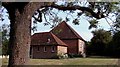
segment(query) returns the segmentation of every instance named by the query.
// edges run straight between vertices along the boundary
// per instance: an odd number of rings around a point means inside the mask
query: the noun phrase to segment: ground
[[[118,61],[118,59],[112,58],[70,58],[68,59],[30,59],[30,60],[29,64],[32,65],[117,65]],[[9,59],[3,59],[2,63],[4,64],[2,65],[7,65],[8,62],[6,61]]]

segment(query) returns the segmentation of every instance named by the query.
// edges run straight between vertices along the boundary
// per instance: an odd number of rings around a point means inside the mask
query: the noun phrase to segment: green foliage
[[[1,31],[2,35],[2,54],[4,55],[8,55],[8,51],[9,53],[8,49],[9,39],[9,25],[3,24],[2,27],[2,33]]]
[[[75,25],[79,25],[79,19],[74,19],[73,22]]]
[[[96,30],[92,32],[93,34],[93,38],[91,40],[91,45],[89,45],[90,49],[91,52],[96,55],[105,55],[105,51],[107,46],[109,43],[110,41],[111,43],[112,38],[111,33],[102,29],[98,29],[100,30]]]
[[[120,57],[120,31],[118,32],[117,32],[113,35],[113,39],[112,40],[108,46],[108,51],[109,55],[116,56],[116,57]]]
[[[89,29],[93,28],[97,28],[97,25],[98,21],[94,19],[93,19],[89,21],[90,24]]]
[[[67,59],[68,58],[68,54],[61,51],[58,51],[57,56],[56,58],[59,59]],[[54,56],[54,58],[55,58],[55,57]]]
[[[68,55],[66,54],[60,53],[58,54],[57,55],[58,59],[67,59],[68,57]]]
[[[9,53],[8,48],[9,40],[7,39],[6,39],[3,41],[2,52],[3,55],[8,55],[8,51]]]
[[[93,41],[98,42],[102,42],[106,44],[110,42],[112,38],[111,33],[108,31],[102,30],[104,29],[100,29],[98,30],[92,31],[94,37],[92,39]]]
[[[101,55],[115,57],[120,57],[120,31],[115,33],[112,37],[111,33],[108,31],[106,31],[102,29],[98,29],[100,30],[96,30],[92,32],[93,34],[93,39],[92,37],[91,42],[87,42],[86,44],[87,46],[87,50],[86,50],[88,55]]]
[[[116,31],[120,31],[120,13],[117,17],[115,22],[114,25]]]
[[[36,11],[34,15],[39,15],[40,12],[41,16],[40,16],[42,20],[43,15],[46,22],[44,25],[49,25],[53,26],[50,28],[53,28],[55,26],[64,19],[67,21],[71,21],[76,25],[80,24],[79,20],[81,19],[80,16],[85,16],[93,20],[88,21],[90,22],[90,24],[89,29],[93,28],[97,28],[97,25],[98,21],[96,20],[104,18],[109,16],[109,14],[117,16],[119,11],[120,11],[119,5],[120,3],[118,2],[88,2],[84,1],[86,2],[82,1],[84,2],[64,2],[58,5],[58,3],[56,2],[52,3],[48,3],[48,4],[52,4],[56,6],[54,7],[45,7]],[[61,17],[59,17],[60,14],[58,13],[60,13],[63,12],[67,14],[65,18]],[[82,9],[79,10],[79,9],[77,8],[82,8]],[[78,10],[80,11],[79,12],[75,11]],[[93,17],[94,18],[96,19],[94,21]],[[70,8],[68,7],[72,7],[72,9]],[[86,7],[86,8],[83,8],[81,7]],[[38,18],[35,19],[37,23],[37,21],[36,19]],[[99,17],[94,17],[96,16],[97,16]],[[88,8],[89,9],[85,9],[87,8]],[[75,15],[76,13],[76,17]],[[73,9],[74,8],[76,9]]]

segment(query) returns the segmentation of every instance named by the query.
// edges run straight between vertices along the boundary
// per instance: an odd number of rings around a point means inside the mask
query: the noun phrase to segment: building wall
[[[61,46],[57,46],[57,53],[59,54],[63,53],[61,54],[66,54],[67,52],[67,47]]]
[[[78,49],[80,54],[85,52],[85,42],[79,39],[78,40]]]
[[[31,54],[31,58],[37,59],[42,58],[56,58],[58,53],[63,53],[63,54],[67,53],[67,47],[61,46],[54,46],[54,51],[53,53],[52,48],[53,46],[45,46],[46,48],[46,52],[44,52],[44,46],[33,46],[32,45],[31,52],[32,50]],[[37,48],[39,47],[39,49]]]
[[[32,56],[31,57],[35,59],[44,58],[53,58],[57,56],[57,46],[54,46],[55,49],[53,53],[51,47],[53,46],[46,46],[46,52],[44,52],[44,46],[39,46],[33,46],[31,50],[32,50]],[[38,48],[38,47],[39,47],[39,51]]]
[[[76,39],[72,39],[70,40],[61,40],[64,42],[68,45],[68,50],[67,48],[68,54],[78,54],[78,40]]]

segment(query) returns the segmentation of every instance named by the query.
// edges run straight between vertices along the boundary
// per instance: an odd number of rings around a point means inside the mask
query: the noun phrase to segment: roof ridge
[[[33,36],[37,34],[49,33],[50,32],[38,32],[31,35],[32,36]]]
[[[76,39],[80,39],[84,41],[86,41],[69,24],[67,24],[67,22],[63,21],[57,25],[56,27],[53,28],[52,30],[49,31],[52,32],[57,36],[62,39],[63,38],[64,39],[64,38],[69,38],[69,37],[72,38],[72,37]],[[62,32],[62,33],[58,34],[55,33],[55,30],[57,30],[58,29],[59,30],[60,27],[62,29],[62,28],[64,29],[67,28],[66,31]],[[67,35],[66,36],[64,35],[64,32],[69,31],[67,29],[68,29],[72,32],[69,33],[74,34],[72,36],[67,36]],[[65,37],[59,37],[62,36],[62,33],[63,33],[63,36],[65,36]],[[65,25],[65,27],[62,26],[62,25]],[[68,34],[69,32],[67,32]]]
[[[51,32],[49,33],[53,36],[54,40],[58,43],[56,44],[67,46],[65,43],[56,36]],[[59,40],[59,41],[58,42],[58,40]],[[60,42],[62,43],[59,43]]]
[[[38,33],[34,33],[37,34],[48,33],[50,32],[36,32]]]
[[[79,38],[79,37],[83,40],[84,40],[73,28],[68,24],[66,23],[68,22],[64,22],[69,28],[75,35],[75,36]]]
[[[53,38],[57,44],[58,44],[52,33],[53,32],[49,32],[49,33]]]

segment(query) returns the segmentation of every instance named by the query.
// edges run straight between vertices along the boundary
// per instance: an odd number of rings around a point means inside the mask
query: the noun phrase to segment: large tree
[[[9,63],[9,67],[12,67],[14,65],[24,65],[28,63],[29,57],[29,52],[31,39],[30,38],[31,32],[30,34],[31,29],[30,31],[31,25],[31,18],[33,14],[35,11],[36,10],[44,4],[42,3],[18,3],[14,2],[16,3],[3,3],[3,5],[8,11],[10,18],[10,23],[11,21],[10,28],[10,41],[9,39],[10,44],[9,46],[10,52]]]
[[[113,39],[112,40],[108,46],[108,55],[115,57],[118,57],[119,59],[120,55],[120,43],[119,45],[120,41],[120,31],[117,32],[113,35]]]
[[[53,15],[54,13],[51,14],[49,11],[50,10],[52,10],[52,8],[59,9],[57,10],[62,10],[63,12],[67,11],[71,11],[69,12],[72,13],[77,10],[81,11],[79,12],[78,13],[78,17],[82,15],[83,14],[84,14],[89,17],[90,17],[95,20],[98,19],[104,18],[108,17],[111,12],[115,13],[114,15],[115,15],[119,14],[115,12],[118,10],[115,8],[111,8],[114,6],[119,3],[107,3],[103,2],[99,3],[91,2],[88,3],[88,2],[83,5],[83,6],[76,3],[82,3],[80,2],[65,2],[65,3],[61,5],[57,5],[56,3],[51,3],[47,2],[49,3],[37,2],[39,3],[33,2],[26,2],[22,3],[14,2],[15,3],[9,2],[10,3],[6,2],[2,2],[4,3],[2,4],[8,11],[10,19],[10,41],[9,39],[10,43],[9,47],[10,49],[10,54],[9,63],[9,67],[12,67],[14,65],[24,65],[28,63],[29,59],[29,53],[31,38],[30,39],[31,31],[30,33],[31,29],[31,17],[33,17],[35,21],[41,22],[42,20],[42,15],[46,16],[44,15],[48,13],[50,14],[48,15]],[[78,22],[78,18],[74,19],[74,21],[75,24],[79,24]],[[92,23],[90,23],[93,27],[97,27],[95,26],[96,22]],[[51,24],[52,23],[47,22],[47,24]],[[89,4],[90,5],[86,6],[85,5]],[[33,15],[35,15],[38,14],[36,18],[36,16]],[[114,10],[112,9],[116,9],[116,11]],[[57,16],[56,14],[54,18]],[[66,19],[67,20],[68,20],[67,16]],[[41,8],[43,9],[40,9]]]
[[[91,40],[91,44],[90,48],[91,46],[90,50],[91,48],[91,53],[94,53],[96,55],[107,55],[105,54],[106,48],[110,42],[111,42],[112,38],[111,32],[103,30],[104,29],[98,29],[100,30],[96,30],[92,32],[93,34],[93,38]]]

